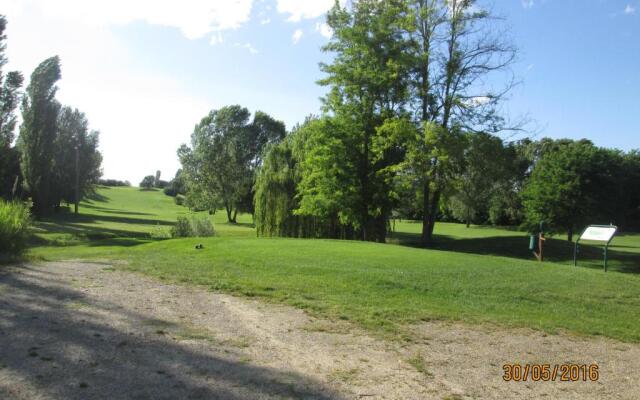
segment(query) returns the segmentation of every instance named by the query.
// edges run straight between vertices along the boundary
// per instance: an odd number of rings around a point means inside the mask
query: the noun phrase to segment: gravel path
[[[141,275],[120,271],[106,264],[62,262],[0,268],[0,399],[360,399],[464,399],[469,398],[640,399],[640,346],[601,338],[578,338],[565,335],[548,335],[534,331],[471,326],[457,323],[431,322],[412,327],[414,340],[403,344],[373,338],[347,324],[312,318],[297,309],[209,292],[201,289],[166,284]],[[599,363],[600,379],[596,382],[503,382],[503,363]]]

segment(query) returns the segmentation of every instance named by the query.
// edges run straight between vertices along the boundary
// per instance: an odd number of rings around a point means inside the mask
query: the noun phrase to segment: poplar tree
[[[55,56],[42,62],[34,71],[22,102],[22,124],[20,128],[18,143],[22,161],[21,165],[27,191],[31,194],[35,214],[39,216],[48,213],[55,202],[50,189],[52,189],[54,145],[57,130],[56,125],[59,111],[61,106],[55,98],[57,90],[56,82],[61,78],[60,62],[59,57]]]

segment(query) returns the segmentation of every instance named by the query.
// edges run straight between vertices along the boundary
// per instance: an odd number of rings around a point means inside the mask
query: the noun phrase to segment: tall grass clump
[[[0,253],[6,253],[10,255],[16,255],[22,252],[26,246],[29,235],[31,220],[30,212],[28,206],[18,202],[8,202],[0,199]]]
[[[215,229],[210,219],[204,216],[198,217],[193,217],[189,218],[184,216],[179,216],[176,223],[171,230],[171,234],[173,238],[184,237],[204,237],[215,236]]]

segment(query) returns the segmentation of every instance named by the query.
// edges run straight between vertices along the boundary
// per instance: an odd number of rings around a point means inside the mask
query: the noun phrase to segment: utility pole
[[[77,143],[75,146],[75,198],[74,213],[78,215],[79,193],[79,147]]]

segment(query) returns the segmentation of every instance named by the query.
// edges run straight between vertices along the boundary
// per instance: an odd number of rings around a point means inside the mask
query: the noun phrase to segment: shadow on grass
[[[154,241],[149,232],[136,230],[142,225],[149,226],[158,226],[166,228],[173,226],[171,222],[121,216],[63,213],[35,222],[36,235],[32,235],[29,243],[33,246],[45,246],[62,247],[83,244],[91,246],[118,246],[129,247]],[[53,237],[38,236],[38,234],[45,234]]]
[[[514,236],[500,236],[477,238],[456,238],[444,235],[435,235],[433,244],[429,249],[484,255],[498,256],[530,260],[536,260],[529,248],[529,236],[521,232],[514,232]],[[640,273],[640,253],[621,251],[620,248],[634,248],[630,246],[615,246],[615,238],[608,252],[609,270],[628,273]],[[544,249],[544,257],[546,261],[568,264],[573,264],[574,243],[559,238],[547,238]],[[596,269],[603,269],[603,246],[581,243],[579,247],[578,266]],[[391,240],[401,245],[413,247],[421,247],[419,234],[412,233],[396,232]]]
[[[92,210],[96,210],[103,213],[115,214],[130,215],[155,215],[153,214],[141,212],[134,212],[117,209],[102,207],[97,206],[90,204],[83,204],[82,203],[81,208],[87,208]]]
[[[0,357],[2,369],[14,377],[0,385],[0,398],[12,398],[22,390],[22,395],[55,399],[115,398],[122,399],[164,398],[183,399],[290,399],[294,398],[341,399],[340,395],[318,381],[295,372],[254,365],[240,354],[226,352],[211,345],[207,351],[171,340],[168,336],[175,327],[169,323],[160,328],[148,325],[154,316],[134,309],[135,305],[127,306],[93,298],[79,291],[68,288],[59,277],[41,269],[12,268],[0,270],[0,286],[5,294],[2,298]],[[27,386],[20,386],[23,381],[33,383]],[[127,324],[110,322],[126,320]],[[111,315],[111,319],[103,318],[103,314]],[[141,331],[134,335],[132,328]]]

